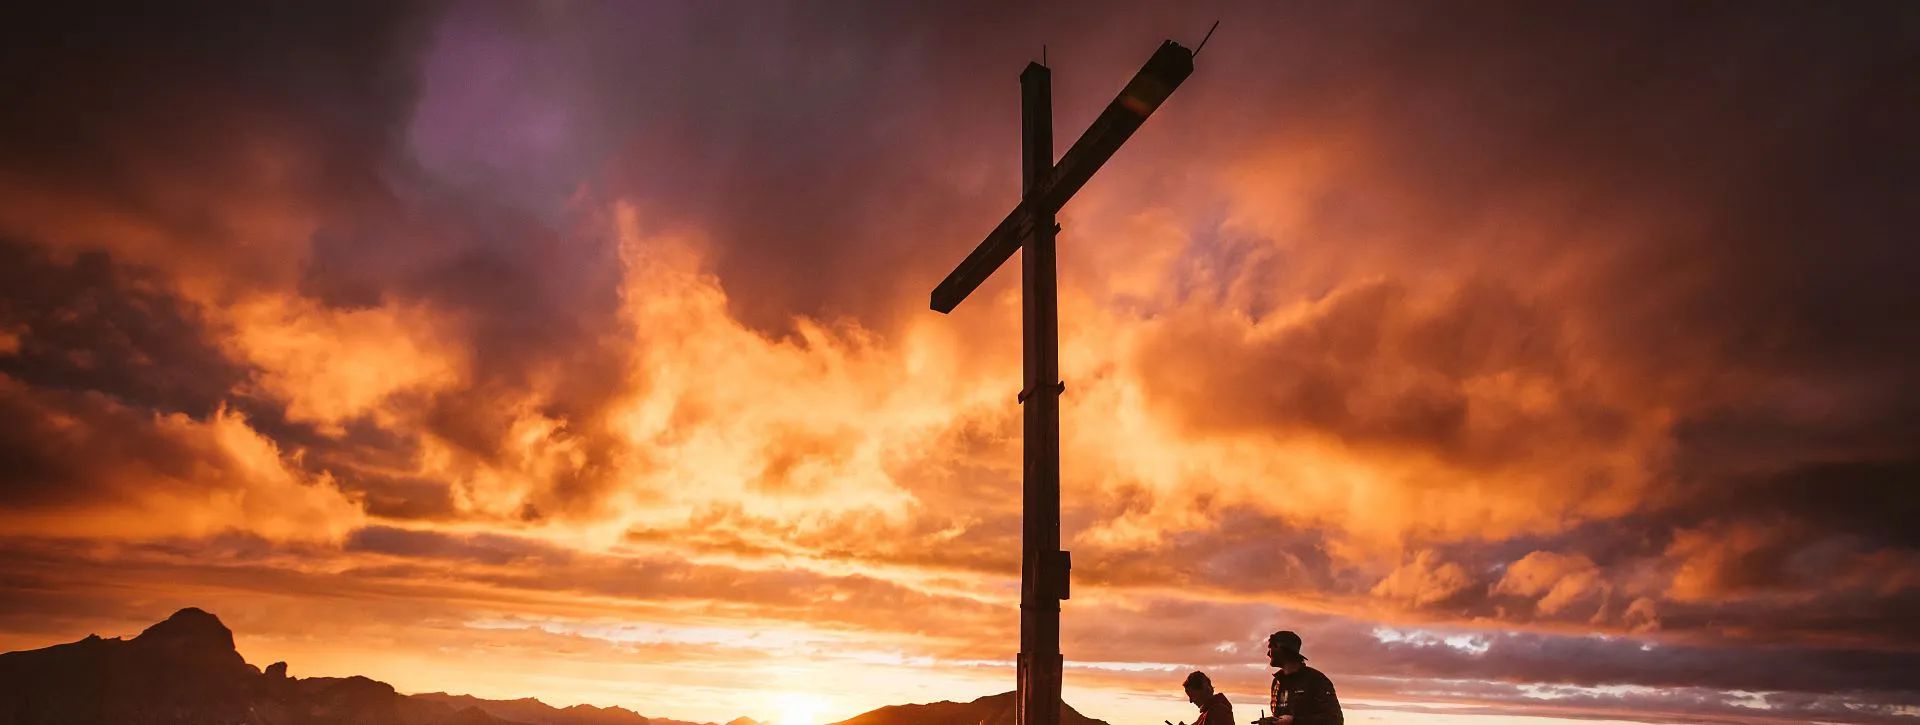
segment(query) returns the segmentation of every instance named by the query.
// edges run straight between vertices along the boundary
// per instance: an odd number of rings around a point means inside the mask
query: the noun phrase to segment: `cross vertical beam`
[[[1053,209],[1036,208],[1022,250],[1024,388],[1019,397],[1023,406],[1023,537],[1021,615],[1021,646],[1018,669],[1016,725],[1059,725],[1063,660],[1059,642],[1060,599],[1064,593],[1064,557],[1060,555],[1059,424],[1059,386],[1055,241],[1057,228]],[[1021,75],[1022,103],[1023,197],[1029,197],[1052,184],[1053,162],[1050,69],[1030,62]]]
[[[952,310],[1018,250],[1022,250],[1023,346],[1023,389],[1018,398],[1023,408],[1023,506],[1020,652],[1017,661],[1016,725],[1060,725],[1063,658],[1060,651],[1060,600],[1069,598],[1070,564],[1068,552],[1060,551],[1059,403],[1064,387],[1059,378],[1055,246],[1057,212],[1193,71],[1193,52],[1168,39],[1057,163],[1053,162],[1050,70],[1032,62],[1022,72],[1022,200],[932,291],[929,307],[944,314]]]

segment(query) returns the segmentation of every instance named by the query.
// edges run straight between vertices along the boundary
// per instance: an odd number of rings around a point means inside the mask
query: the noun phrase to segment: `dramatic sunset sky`
[[[1017,262],[948,316],[927,310],[927,293],[1017,200],[1020,69],[1046,46],[1055,88],[1056,148],[1064,150],[1165,37],[1191,44],[1222,19],[1190,79],[1060,215],[1063,531],[1076,581],[1063,615],[1068,703],[1117,725],[1193,719],[1177,685],[1195,667],[1214,674],[1247,720],[1265,703],[1264,634],[1292,628],[1339,686],[1352,722],[1920,720],[1920,142],[1920,4],[1208,3],[977,5],[957,3],[279,3],[0,11],[0,650],[132,633],[186,605],[219,614],[251,663],[289,662],[294,676],[365,674],[400,688],[625,706],[652,716],[812,725],[889,704],[969,699],[1012,689],[1018,624],[1020,319]]]

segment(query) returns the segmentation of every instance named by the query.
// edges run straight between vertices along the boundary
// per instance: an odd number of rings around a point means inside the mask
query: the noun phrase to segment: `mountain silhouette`
[[[1015,692],[982,697],[967,703],[960,703],[945,701],[928,704],[914,704],[883,707],[832,725],[1010,725],[1014,722]],[[1107,725],[1104,721],[1087,718],[1063,702],[1060,725]]]
[[[247,725],[712,725],[644,716],[624,708],[583,705],[557,708],[532,698],[493,700],[441,693],[402,695],[389,684],[364,677],[290,678],[286,662],[273,663],[263,671],[247,663],[234,647],[233,634],[213,613],[187,607],[129,640],[91,635],[79,641],[40,649],[0,654],[0,723],[15,725],[198,725],[208,723]],[[1009,692],[964,703],[944,702],[883,707],[835,725],[1011,725],[1014,693]],[[1062,725],[1105,725],[1064,706]],[[726,725],[764,725],[743,716]]]
[[[512,700],[488,700],[466,695],[454,695],[436,692],[408,696],[415,699],[445,704],[457,710],[470,708],[506,721],[528,725],[712,725],[664,718],[649,718],[622,707],[598,707],[582,704],[559,709],[534,698],[523,698]],[[762,725],[752,719],[741,717],[727,725]]]
[[[285,663],[277,663],[265,673],[246,663],[234,647],[232,633],[213,614],[188,607],[129,640],[92,635],[80,641],[41,649],[0,654],[0,722],[38,725],[104,723],[163,725],[194,723],[243,723],[249,725],[331,725],[335,723],[411,725],[503,725],[508,722],[474,710],[400,696],[390,685],[362,677],[293,679],[285,676]]]

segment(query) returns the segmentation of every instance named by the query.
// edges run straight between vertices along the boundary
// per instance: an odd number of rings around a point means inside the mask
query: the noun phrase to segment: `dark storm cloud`
[[[272,442],[249,427],[243,415],[223,408],[199,421],[181,414],[162,415],[124,405],[100,393],[40,390],[0,374],[0,412],[10,423],[0,435],[0,459],[6,477],[0,480],[0,517],[13,535],[60,538],[134,539],[213,536],[237,531],[284,541],[336,540],[365,519],[360,504],[326,478],[303,471]]]
[[[1908,692],[1911,688],[1906,675],[1920,659],[1911,653],[1858,649],[1739,647],[1672,645],[1648,646],[1630,639],[1519,634],[1492,635],[1474,639],[1472,645],[1486,649],[1478,653],[1433,639],[1375,644],[1368,674],[1516,681],[1518,673],[1527,673],[1524,681],[1578,685],[1610,683],[1660,687],[1688,687],[1834,693],[1865,691]]]
[[[0,239],[0,286],[8,291],[0,300],[0,324],[18,338],[11,353],[0,358],[0,371],[30,384],[76,391],[96,391],[161,410],[181,411],[201,416],[211,413],[245,374],[224,357],[211,341],[201,312],[171,295],[158,275],[116,264],[107,253],[82,253],[63,263],[49,257],[43,250],[14,240]]]
[[[1358,703],[1352,707],[1357,710],[1473,716],[1522,716],[1585,720],[1616,720],[1627,717],[1636,721],[1677,723],[1830,722],[1904,723],[1912,720],[1903,714],[1912,705],[1898,702],[1863,702],[1857,694],[1815,695],[1792,693],[1757,694],[1702,688],[1669,688],[1620,692],[1567,687],[1535,687],[1467,681],[1439,681],[1414,691],[1430,699],[1454,702],[1440,706]]]
[[[1909,478],[1920,393],[1910,369],[1920,354],[1920,291],[1900,272],[1920,262],[1909,240],[1920,195],[1920,148],[1903,129],[1920,120],[1910,79],[1919,62],[1920,19],[1902,5],[1866,5],[1844,14],[1782,3],[1739,7],[1555,6],[1553,13],[1487,6],[1406,12],[1352,5],[1274,10],[1311,37],[1297,43],[1225,43],[1205,60],[1245,87],[1221,121],[1241,127],[1270,125],[1271,168],[1246,171],[1252,181],[1284,176],[1330,136],[1337,145],[1308,198],[1261,197],[1298,212],[1285,229],[1298,237],[1246,242],[1223,229],[1215,246],[1195,245],[1181,265],[1190,307],[1169,315],[1139,351],[1151,394],[1197,428],[1329,436],[1356,450],[1428,451],[1457,465],[1466,499],[1561,489],[1569,516],[1612,522],[1613,531],[1574,529],[1547,550],[1568,566],[1594,566],[1594,584],[1642,579],[1676,601],[1660,617],[1667,627],[1826,633],[1820,612],[1845,611],[1879,636],[1908,641],[1907,629],[1883,617],[1910,600],[1915,547],[1898,520],[1910,501],[1895,482]],[[1463,541],[1400,580],[1429,585],[1427,606],[1468,614],[1501,606],[1492,591],[1521,552]],[[1647,470],[1552,464],[1607,450],[1631,453]],[[1544,380],[1545,408],[1527,406],[1529,391],[1485,387],[1501,380]],[[1596,597],[1556,615],[1586,619],[1602,604]],[[1508,494],[1486,476],[1528,470]],[[1610,503],[1625,491],[1640,501],[1629,516]],[[1267,84],[1247,82],[1254,65],[1274,69]],[[1301,320],[1283,306],[1318,299]]]
[[[1914,653],[1874,648],[1654,643],[1627,637],[1387,625],[1341,616],[1295,612],[1260,604],[1202,604],[1173,600],[1145,601],[1119,608],[1090,604],[1066,624],[1074,636],[1069,659],[1081,662],[1154,662],[1165,669],[1105,675],[1148,692],[1160,691],[1171,673],[1201,668],[1228,692],[1264,694],[1268,673],[1262,648],[1266,634],[1281,627],[1302,632],[1312,664],[1333,675],[1346,699],[1412,698],[1476,703],[1499,702],[1504,715],[1522,715],[1528,707],[1558,709],[1556,717],[1692,715],[1788,719],[1835,715],[1856,708],[1848,722],[1871,716],[1898,717],[1900,707],[1920,700],[1905,675],[1917,664]]]
[[[1140,354],[1154,361],[1145,381],[1195,428],[1270,432],[1288,427],[1334,435],[1355,446],[1391,449],[1424,448],[1470,467],[1490,467],[1539,459],[1574,440],[1583,446],[1614,446],[1626,433],[1625,413],[1603,398],[1605,390],[1568,390],[1550,410],[1501,413],[1473,407],[1503,401],[1479,400],[1466,388],[1473,380],[1508,374],[1539,379],[1565,379],[1574,372],[1552,315],[1501,285],[1466,283],[1429,309],[1402,285],[1386,282],[1360,285],[1329,298],[1315,316],[1252,341],[1242,340],[1235,326],[1208,325],[1211,320],[1171,319],[1153,334]]]
[[[237,255],[226,206],[250,204],[271,190],[345,212],[379,186],[378,174],[411,90],[403,59],[407,36],[419,25],[389,3],[331,4],[327,8],[224,3],[173,8],[77,3],[9,9],[5,52],[0,58],[10,104],[34,111],[7,115],[0,128],[0,163],[12,202],[35,198],[44,209],[9,209],[8,225],[33,227],[34,216],[81,211],[134,219],[165,231],[168,253],[190,257],[221,257],[239,276],[269,274],[279,265],[262,257],[291,250],[271,249]],[[68,242],[112,247],[128,240],[91,238]],[[212,260],[173,260],[185,267]]]
[[[349,313],[395,300],[461,311],[446,327],[460,332],[473,364],[471,385],[432,398],[422,421],[445,439],[477,455],[488,456],[508,426],[498,400],[523,396],[536,377],[561,379],[541,404],[560,414],[590,413],[618,379],[619,354],[602,342],[612,321],[618,265],[607,237],[557,226],[557,207],[522,204],[511,193],[436,174],[417,157],[409,127],[425,89],[419,66],[443,14],[430,4],[349,3],[307,8],[238,3],[174,9],[67,5],[11,11],[3,74],[14,103],[35,109],[0,120],[0,177],[8,202],[0,226],[12,239],[104,256],[147,281],[146,290],[163,304],[171,293],[216,310],[238,295],[295,293],[309,297],[325,312]],[[133,397],[159,411],[204,411],[236,389],[231,363],[174,357],[160,361],[174,370],[133,376],[98,390],[184,379],[196,385],[196,399]],[[209,345],[230,329],[198,330],[177,326],[142,329],[135,360],[162,355],[170,348]],[[277,410],[258,416],[278,434],[317,448],[316,461],[332,464],[336,447],[305,430],[276,426]],[[36,319],[57,311],[23,294],[11,300],[41,347],[52,343]],[[407,445],[363,428],[347,444],[408,452]],[[349,481],[384,493],[377,474]],[[30,354],[8,362],[17,369],[43,364]],[[400,481],[409,499],[433,496]],[[392,514],[419,508],[393,503]]]

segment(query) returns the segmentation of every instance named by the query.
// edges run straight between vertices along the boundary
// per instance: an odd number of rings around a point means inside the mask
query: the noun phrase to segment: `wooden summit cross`
[[[931,293],[931,309],[947,314],[1015,252],[1024,247],[1022,265],[1024,386],[1017,399],[1023,406],[1023,539],[1020,642],[1015,720],[1018,725],[1059,725],[1063,658],[1059,646],[1060,601],[1069,597],[1070,554],[1060,550],[1059,471],[1059,397],[1065,389],[1058,376],[1057,299],[1055,255],[1056,213],[1192,72],[1194,53],[1168,39],[1055,166],[1053,162],[1050,69],[1032,62],[1022,72],[1023,197],[1013,210]]]

